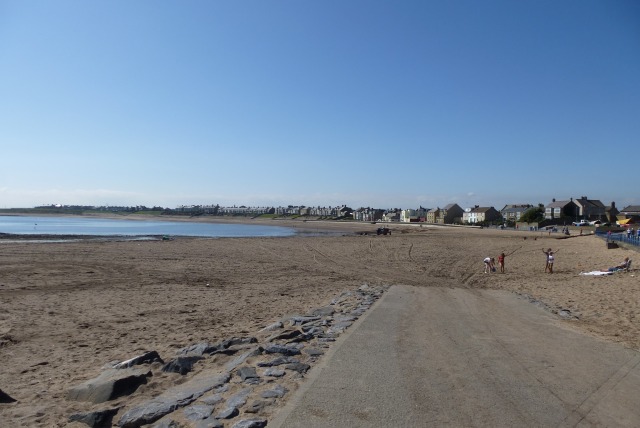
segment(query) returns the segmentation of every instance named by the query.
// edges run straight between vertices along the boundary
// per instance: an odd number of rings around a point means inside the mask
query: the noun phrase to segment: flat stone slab
[[[210,417],[214,410],[214,406],[210,405],[197,405],[197,404],[184,408],[184,414],[187,419],[191,421],[196,421],[206,419]]]
[[[108,427],[112,426],[112,419],[118,411],[120,409],[108,409],[86,413],[80,413],[74,414],[69,417],[69,422],[75,422],[73,421],[81,422],[93,428]]]
[[[226,370],[230,371],[234,369],[245,362],[248,358],[256,356],[261,355],[263,351],[262,347],[258,346],[246,352],[232,360],[228,362],[225,366]]]
[[[275,344],[271,344],[264,347],[264,352],[270,354],[281,354],[287,356],[299,355],[301,353],[299,349],[294,347]]]
[[[203,359],[203,357],[194,355],[195,356],[180,356],[175,359],[170,361],[162,367],[162,372],[169,372],[178,373],[182,375],[189,373],[192,369],[194,363]]]
[[[170,389],[159,396],[147,402],[128,410],[119,420],[118,425],[123,428],[136,428],[145,424],[149,424],[174,411],[191,403],[207,392],[228,382],[232,376],[228,373],[218,373],[214,374],[206,373],[202,373],[187,382]]]
[[[151,376],[151,372],[149,369],[131,368],[123,369],[108,369],[104,371],[96,378],[90,380],[70,389],[67,393],[67,399],[78,401],[87,401],[95,403],[100,403],[108,401],[124,395],[128,395],[132,393],[141,385],[147,383],[147,377]]]
[[[280,385],[275,385],[272,389],[268,390],[262,392],[261,397],[264,398],[282,398],[288,391],[289,390]]]
[[[235,423],[232,427],[233,428],[262,428],[267,426],[267,420],[265,419],[261,419],[255,418],[253,419],[249,419],[241,420]]]

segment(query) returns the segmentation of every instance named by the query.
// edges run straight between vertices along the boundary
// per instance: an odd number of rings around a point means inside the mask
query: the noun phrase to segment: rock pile
[[[328,306],[314,309],[307,314],[287,317],[268,326],[256,333],[256,337],[233,338],[214,344],[203,342],[180,349],[174,357],[166,363],[155,350],[122,362],[109,363],[98,377],[70,389],[66,399],[96,403],[93,408],[105,406],[91,412],[72,414],[68,420],[82,422],[91,427],[110,427],[114,424],[123,428],[132,428],[147,425],[157,428],[183,427],[204,428],[222,427],[245,428],[265,427],[276,406],[281,406],[289,391],[285,385],[294,386],[303,379],[306,373],[334,341],[386,291],[387,286],[372,287],[365,284],[356,290],[343,293],[334,299]],[[176,376],[172,386],[153,398],[146,398],[135,391],[150,378],[164,373]],[[190,375],[194,367],[203,366],[196,375]],[[113,402],[117,397],[126,397],[131,400]]]

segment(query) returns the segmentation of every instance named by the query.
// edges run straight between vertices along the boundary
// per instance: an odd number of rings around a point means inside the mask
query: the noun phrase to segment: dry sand
[[[106,363],[130,358],[152,349],[169,358],[177,349],[203,341],[214,342],[232,337],[249,336],[287,314],[302,313],[329,303],[337,294],[364,285],[403,284],[422,286],[510,289],[544,303],[553,311],[567,310],[570,315],[566,322],[575,328],[634,349],[640,349],[640,285],[638,270],[602,277],[579,276],[579,272],[608,268],[627,256],[640,262],[634,249],[607,249],[603,240],[594,236],[578,236],[565,239],[542,232],[523,232],[441,227],[392,226],[392,236],[375,236],[376,225],[361,223],[343,224],[271,221],[266,224],[291,225],[310,231],[332,230],[343,235],[287,238],[177,239],[170,241],[97,241],[54,243],[0,243],[0,388],[19,402],[0,405],[0,426],[86,426],[67,422],[70,414],[104,407],[65,400],[66,390],[98,375]],[[506,273],[483,274],[483,259],[488,256],[497,258],[503,250],[506,254]],[[176,379],[168,374],[142,386],[136,394],[152,396]],[[544,274],[545,256],[541,249],[550,247],[557,250],[554,275]],[[297,387],[292,380],[289,389]]]

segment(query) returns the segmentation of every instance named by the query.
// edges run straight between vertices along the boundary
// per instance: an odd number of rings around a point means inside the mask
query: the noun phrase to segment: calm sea
[[[296,235],[296,231],[291,228],[275,226],[211,223],[195,223],[179,221],[129,220],[108,219],[77,217],[0,216],[0,233],[4,233],[24,235],[37,235],[41,234],[54,235],[86,235],[109,236],[141,236],[158,235],[204,237],[283,237]]]

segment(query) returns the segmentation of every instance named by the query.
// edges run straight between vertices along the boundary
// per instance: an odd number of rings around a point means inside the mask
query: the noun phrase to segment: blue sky
[[[56,204],[177,206],[183,204],[256,205],[338,205],[411,208],[444,206],[448,203],[501,207],[507,203],[541,203],[584,196],[621,206],[640,202],[640,181],[636,170],[640,153],[640,2],[634,1],[331,1],[36,1],[0,0],[0,208]]]

